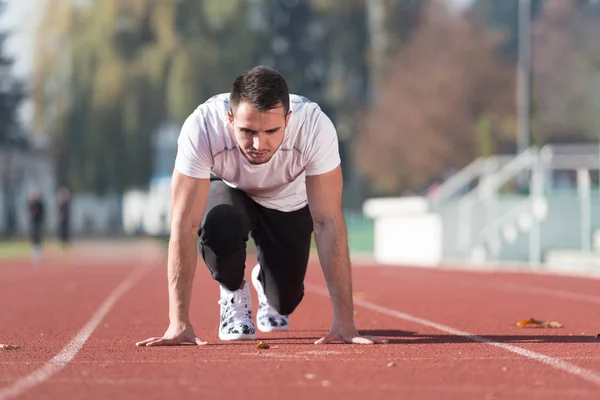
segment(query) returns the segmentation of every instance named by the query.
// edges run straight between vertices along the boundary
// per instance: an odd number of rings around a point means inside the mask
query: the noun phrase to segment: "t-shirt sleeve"
[[[305,173],[307,176],[324,174],[336,168],[341,162],[337,132],[331,120],[325,113],[318,109],[314,115],[315,120],[310,128],[312,131],[308,136],[310,141],[307,145],[306,150],[306,160]]]
[[[187,118],[182,127],[177,141],[178,145],[177,153],[175,161],[175,169],[185,175],[197,178],[210,178],[213,162],[209,139],[203,125],[201,123],[201,118],[202,114],[196,111]]]

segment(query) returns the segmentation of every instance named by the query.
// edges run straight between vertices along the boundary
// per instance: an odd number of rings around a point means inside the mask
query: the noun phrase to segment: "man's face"
[[[283,141],[284,133],[286,127],[291,113],[284,115],[284,110],[283,106],[278,107],[264,112],[259,111],[250,104],[246,102],[241,102],[236,109],[234,114],[228,113],[229,121],[233,127],[236,140],[246,160],[251,164],[262,164],[268,162],[279,147]]]

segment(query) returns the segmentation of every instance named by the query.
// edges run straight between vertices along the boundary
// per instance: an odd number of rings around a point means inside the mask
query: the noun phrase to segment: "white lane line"
[[[361,299],[354,298],[355,305],[393,317],[425,326],[453,335],[463,337],[470,340],[490,345],[548,365],[553,368],[563,371],[600,386],[600,374],[593,371],[582,368],[578,366],[553,357],[508,344],[498,342],[444,325],[423,318],[417,317],[401,312]],[[329,296],[327,289],[305,281],[305,287],[312,292],[324,296]]]
[[[119,299],[138,282],[151,269],[146,267],[138,267],[127,276],[104,301],[92,317],[86,324],[59,353],[41,367],[29,374],[18,379],[11,385],[5,388],[0,389],[0,400],[6,400],[20,395],[32,388],[44,382],[67,366],[71,362],[100,323]]]

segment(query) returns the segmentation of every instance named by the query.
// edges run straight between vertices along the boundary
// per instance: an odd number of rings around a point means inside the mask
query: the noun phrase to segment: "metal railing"
[[[581,204],[583,248],[590,248],[590,217],[589,193],[591,185],[589,171],[600,168],[600,146],[596,144],[552,144],[542,147],[539,151],[533,147],[525,151],[495,171],[482,177],[477,187],[461,197],[458,207],[459,221],[457,228],[459,250],[466,254],[480,254],[484,251],[482,246],[486,246],[489,251],[485,251],[489,258],[497,260],[503,243],[512,243],[519,230],[528,234],[529,246],[529,262],[536,263],[541,262],[542,257],[540,233],[540,226],[548,211],[548,203],[545,196],[552,183],[550,172],[556,170],[571,170],[577,172],[577,186]],[[519,181],[528,191],[527,197],[502,213],[497,206],[500,188],[515,178],[523,178]],[[475,210],[484,210],[479,226],[474,226]]]
[[[458,205],[459,221],[457,228],[457,232],[459,251],[468,252],[472,249],[474,233],[477,229],[473,227],[473,217],[475,208],[481,206],[485,209],[485,217],[484,226],[488,225],[494,220],[498,218],[497,203],[497,190],[511,179],[530,168],[537,159],[537,151],[534,149],[528,149],[519,155],[513,158],[495,171],[486,175],[481,181],[479,185],[461,198]]]
[[[461,192],[465,193],[469,193],[473,191],[473,186],[477,187],[482,177],[492,174],[515,157],[511,155],[495,155],[485,158],[481,157],[476,159],[439,186],[435,191],[428,195],[428,200],[433,208],[440,206],[453,197],[461,194]]]

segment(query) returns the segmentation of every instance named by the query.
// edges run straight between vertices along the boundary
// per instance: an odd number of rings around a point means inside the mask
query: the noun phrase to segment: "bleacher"
[[[538,265],[544,268],[563,268],[587,272],[599,264],[600,218],[600,189],[598,185],[598,172],[600,161],[600,144],[549,144],[539,149],[531,148],[516,156],[500,155],[477,159],[450,178],[429,195],[399,198],[369,199],[364,206],[365,216],[375,219],[373,254],[376,260],[383,263],[433,265],[444,263],[459,263],[475,265],[504,264]]]

